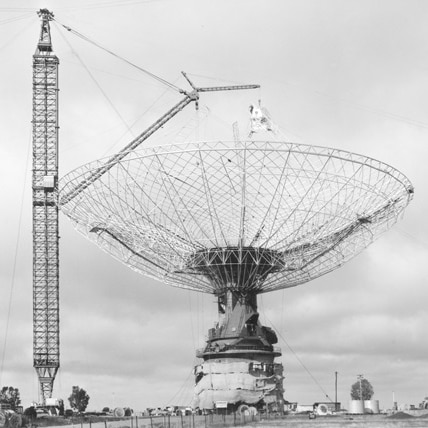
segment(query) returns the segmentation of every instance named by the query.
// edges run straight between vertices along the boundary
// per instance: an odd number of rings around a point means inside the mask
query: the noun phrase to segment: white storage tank
[[[365,400],[364,403],[364,409],[365,413],[375,414],[379,414],[380,413],[379,408],[379,401],[377,400],[372,400]]]
[[[351,414],[364,414],[364,401],[360,400],[350,400],[349,404],[349,408],[348,413]]]

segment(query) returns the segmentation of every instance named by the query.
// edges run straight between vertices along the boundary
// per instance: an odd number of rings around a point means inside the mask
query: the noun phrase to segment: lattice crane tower
[[[38,13],[42,21],[39,41],[33,59],[33,172],[32,179],[33,201],[33,363],[38,376],[42,403],[52,396],[54,380],[59,367],[59,253],[58,249],[59,239],[57,194],[58,162],[58,69],[59,61],[52,49],[49,21],[53,19],[53,14],[46,9],[41,9]]]

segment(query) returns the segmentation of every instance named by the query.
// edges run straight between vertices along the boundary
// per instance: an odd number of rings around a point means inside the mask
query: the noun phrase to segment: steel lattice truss
[[[260,293],[298,285],[331,271],[356,255],[396,222],[413,196],[413,187],[407,178],[397,170],[381,162],[359,155],[333,149],[282,142],[247,141],[243,142],[205,142],[156,147],[133,152],[102,174],[97,174],[105,164],[102,160],[85,165],[68,174],[60,183],[60,208],[85,236],[134,270],[174,286],[216,294],[232,289],[253,293]],[[82,190],[77,194],[72,192],[78,186]]]
[[[32,180],[33,202],[33,363],[39,379],[41,397],[43,401],[52,396],[54,380],[60,364],[59,339],[59,292],[58,205],[57,197],[58,157],[57,153],[58,143],[58,58],[53,54],[50,36],[49,22],[52,14],[44,9],[38,13],[42,18],[41,34],[33,60],[33,171]]]

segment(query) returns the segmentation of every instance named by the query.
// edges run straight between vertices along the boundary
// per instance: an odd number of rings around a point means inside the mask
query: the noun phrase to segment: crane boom
[[[167,112],[159,119],[151,125],[120,151],[108,159],[103,165],[92,172],[88,177],[83,180],[61,198],[60,203],[62,205],[66,204],[92,184],[146,140],[155,132],[193,101],[198,108],[199,92],[227,91],[230,90],[255,89],[261,87],[258,85],[239,85],[227,86],[205,87],[195,87],[184,72],[181,72],[194,90],[189,92],[183,90],[179,91],[184,94],[184,98]]]
[[[62,197],[60,201],[60,205],[64,205],[78,195],[98,179],[144,141],[150,137],[155,132],[179,112],[187,105],[194,100],[192,93],[186,95],[183,99],[144,131],[135,139],[116,154],[108,159],[104,164],[104,165],[97,169],[87,178],[81,182],[73,189]]]

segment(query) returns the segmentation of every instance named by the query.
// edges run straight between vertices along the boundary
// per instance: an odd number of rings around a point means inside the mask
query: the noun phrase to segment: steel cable
[[[26,190],[26,185],[28,168],[32,144],[31,143],[31,135],[30,140],[28,145],[24,176],[24,183],[21,196],[21,200],[18,223],[18,229],[15,247],[13,266],[9,297],[7,314],[5,330],[5,334],[3,344],[2,358],[1,362],[0,373],[0,385],[2,385],[2,377],[4,369],[4,365],[6,353],[9,328],[13,296],[13,293],[15,286],[16,269],[18,256],[19,245],[21,236],[22,222],[24,202]]]
[[[135,64],[126,59],[110,50],[104,47],[98,43],[92,40],[88,37],[70,27],[63,24],[56,19],[53,20],[55,21],[68,31],[85,41],[91,44],[108,53],[116,58],[121,60],[133,67],[146,74],[150,77],[156,80],[174,90],[180,93],[184,92],[180,88],[164,79]]]

